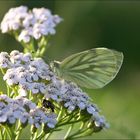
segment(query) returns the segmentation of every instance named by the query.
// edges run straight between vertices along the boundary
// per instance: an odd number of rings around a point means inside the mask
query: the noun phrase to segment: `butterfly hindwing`
[[[58,67],[55,68],[58,72],[60,76],[66,80],[75,82],[76,83],[80,86],[87,88],[94,88],[94,89],[103,87],[107,84],[114,79],[120,68],[122,64],[123,58],[123,54],[114,50],[112,50],[105,48],[95,48],[90,50],[89,50],[74,54],[68,57],[61,62],[58,63]]]

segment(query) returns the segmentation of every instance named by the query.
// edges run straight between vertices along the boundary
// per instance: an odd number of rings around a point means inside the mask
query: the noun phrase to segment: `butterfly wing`
[[[66,80],[76,82],[79,86],[91,89],[101,88],[105,86],[107,84],[114,79],[118,72],[122,64],[123,60],[123,54],[114,50],[112,50],[105,48],[95,48],[90,50],[89,50],[74,54],[68,57],[61,62],[57,62],[57,61],[54,62],[55,70],[58,75]]]

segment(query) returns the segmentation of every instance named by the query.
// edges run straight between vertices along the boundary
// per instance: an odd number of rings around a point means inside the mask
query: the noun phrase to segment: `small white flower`
[[[29,116],[29,114],[25,112],[23,113],[22,114],[19,118],[22,123],[24,123],[28,120]]]
[[[9,116],[8,119],[9,123],[14,124],[16,120],[17,119],[13,117],[15,116]]]
[[[23,55],[24,54],[20,53],[16,55],[12,55],[10,58],[11,62],[14,64],[20,64],[22,60]]]
[[[22,114],[22,112],[18,110],[17,110],[13,112],[13,117],[17,118],[16,119],[20,117]]]
[[[3,79],[6,80],[7,84],[11,86],[11,85],[16,84],[17,84],[17,78],[14,72],[11,72],[10,70],[8,71],[7,72],[4,76]],[[8,74],[8,72],[9,72],[9,73]]]
[[[69,111],[73,111],[75,108],[75,106],[73,105],[69,106],[68,109]]]
[[[38,75],[35,73],[33,73],[32,76],[33,81],[38,81],[39,79]]]
[[[58,16],[59,15],[54,15],[53,19],[54,23],[58,24],[59,23],[63,20],[63,19]]]
[[[99,111],[96,105],[92,104],[88,104],[90,105],[87,105],[87,111],[90,115],[91,114],[96,118],[98,118],[100,116],[98,112],[99,112]]]
[[[53,100],[58,101],[58,96],[54,94],[55,95],[51,94],[53,95],[50,95]]]
[[[35,94],[39,93],[39,84],[35,83],[33,83],[31,89],[32,93]]]
[[[3,19],[3,21],[4,23],[1,23],[1,27],[2,33],[7,33],[9,30],[9,28],[7,24],[6,25]]]
[[[9,56],[7,52],[1,52],[0,55],[0,67],[3,68],[9,68],[10,64]]]
[[[24,96],[22,97],[27,96],[27,90],[22,89],[24,88],[19,88],[18,92],[20,96]]]
[[[34,123],[34,119],[31,117],[28,118],[28,123],[31,125],[35,124]]]
[[[85,109],[86,107],[85,103],[84,102],[80,102],[78,105],[81,110]]]
[[[21,53],[17,50],[13,50],[10,54],[11,57],[15,56],[20,54]]]
[[[30,26],[35,24],[36,21],[33,14],[32,13],[28,13],[28,14],[23,21],[23,26],[25,29],[29,29]]]
[[[47,123],[47,126],[51,128],[54,128],[56,126],[52,123]]]
[[[70,106],[71,104],[71,102],[67,102],[63,105],[66,107]]]
[[[20,41],[25,41],[23,42],[28,43],[29,42],[31,37],[30,36],[32,33],[32,29],[30,28],[31,29],[26,30],[28,29],[22,30],[22,31],[19,36],[18,39]]]
[[[93,113],[97,110],[91,105],[90,104],[87,108],[88,113],[91,114],[95,114]]]
[[[106,121],[104,117],[105,116],[99,116],[99,117],[95,119],[95,125],[98,127],[102,126],[103,127],[105,125]]]
[[[29,106],[30,109],[35,109],[36,108],[36,104],[32,102],[29,100],[28,100],[24,103]]]
[[[44,94],[47,93],[47,88],[45,84],[43,83],[41,84],[40,85],[40,89],[39,87],[40,92]]]
[[[3,68],[8,68],[9,64],[8,66],[8,61],[6,60],[1,60],[0,63],[0,67]]]
[[[29,53],[25,53],[22,58],[22,61],[26,62],[30,62],[32,58],[31,54]]]
[[[1,115],[0,116],[0,121],[1,123],[6,122],[7,119],[7,115],[5,114]]]

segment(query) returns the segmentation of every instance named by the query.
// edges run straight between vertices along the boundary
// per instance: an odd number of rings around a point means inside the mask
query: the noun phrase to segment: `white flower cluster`
[[[10,54],[3,52],[0,53],[0,67],[7,70],[4,76],[4,78],[9,86],[18,85],[19,89],[18,93],[22,96],[26,96],[27,92],[27,91],[31,91],[33,94],[42,93],[43,93],[46,98],[51,99],[57,102],[61,102],[63,103],[65,108],[67,108],[70,113],[76,109],[80,109],[81,111],[85,111],[90,115],[91,115],[92,120],[97,126],[101,127],[105,127],[107,126],[106,121],[103,116],[99,115],[99,110],[96,105],[91,103],[89,96],[84,92],[75,84],[71,82],[67,82],[63,80],[61,80],[57,77],[55,75],[50,69],[48,65],[40,58],[35,58],[33,59],[29,53],[25,54],[21,53],[18,51],[12,51]],[[33,115],[35,113],[40,114],[40,112],[32,111]]]
[[[55,28],[57,25],[57,24],[61,22],[63,20],[57,15],[52,15],[51,11],[45,8],[34,8],[31,10],[27,10],[29,9],[25,6],[19,6],[21,7],[12,8],[7,12],[3,19],[1,23],[1,27],[2,33],[5,33],[13,31],[18,31],[19,35],[18,39],[19,41],[23,41],[26,43],[30,41],[32,39],[30,38],[38,39],[42,36],[52,35],[56,33]]]
[[[18,96],[14,99],[10,98],[6,95],[0,95],[0,123],[3,123],[7,122],[11,124],[13,124],[17,121],[15,120],[20,120],[22,124],[28,123],[35,126],[37,128],[39,128],[43,122],[45,124],[50,128],[54,128],[56,123],[57,123],[56,118],[57,116],[53,113],[48,112],[44,112],[42,109],[37,107],[36,104],[29,100],[29,99],[21,97],[22,96],[18,97]]]
[[[27,91],[32,91],[33,94],[40,93],[44,94],[47,90],[47,87],[45,83],[49,82],[52,78],[53,80],[54,75],[52,71],[50,71],[49,67],[41,58],[37,58],[33,59],[29,53],[24,54],[19,52],[19,51],[14,50],[9,54],[5,52],[1,52],[0,55],[0,68],[4,69],[8,69],[7,70],[3,78],[7,83],[9,86],[13,86],[18,85],[20,95],[22,96],[26,96],[27,95]]]
[[[92,120],[98,128],[99,127],[106,127],[109,125],[106,122],[105,118],[99,114],[99,110],[97,106],[96,105],[91,103],[89,98],[87,94],[82,91],[76,84],[70,82],[62,81],[58,79],[53,79],[53,81],[52,83],[48,85],[48,94],[46,94],[46,98],[51,98],[51,99],[56,101],[57,102],[63,102],[65,107],[67,108],[69,112],[71,112],[78,108],[84,111],[85,109],[87,113],[91,115]]]

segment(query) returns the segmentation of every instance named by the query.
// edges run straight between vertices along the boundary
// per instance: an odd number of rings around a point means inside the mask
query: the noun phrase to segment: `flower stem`
[[[57,119],[58,122],[61,117],[63,109],[63,107],[61,106]]]
[[[45,140],[48,140],[52,133],[48,133],[45,137]]]
[[[37,136],[37,129],[33,124],[30,129],[31,133],[31,137],[30,138],[31,140],[35,140],[35,139]]]
[[[37,130],[34,134],[33,139],[34,140],[38,139],[37,138]]]
[[[1,68],[1,72],[4,76],[5,73],[3,69],[1,67],[0,70]]]
[[[7,94],[10,98],[10,89],[8,85],[9,84],[6,84],[7,90]]]
[[[86,132],[90,130],[86,128],[84,128],[85,124],[86,123],[82,122],[79,130],[67,137],[67,140],[74,139],[72,138],[77,138],[78,137],[79,138],[84,136],[85,135],[81,136],[81,135]]]
[[[71,124],[65,136],[64,135],[64,139],[68,139],[67,138],[69,135],[72,129],[74,124]]]
[[[9,139],[15,139],[15,135],[13,131],[6,125],[4,127],[5,130],[4,133],[5,131],[4,136],[6,134],[7,135]]]
[[[45,132],[42,130],[40,134],[37,136],[37,140],[38,140],[42,139],[45,135]]]
[[[21,124],[20,120],[17,125],[17,129],[15,133],[16,133],[16,137],[15,140],[18,140],[22,130],[23,129],[21,125]]]
[[[75,139],[87,136],[90,136],[93,132],[94,131],[90,129],[86,129],[88,130],[85,130],[81,133],[77,135],[76,134],[73,138]]]

